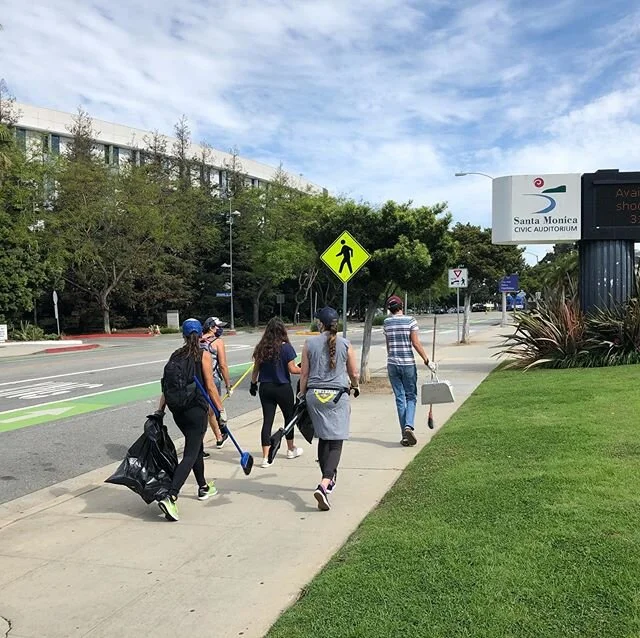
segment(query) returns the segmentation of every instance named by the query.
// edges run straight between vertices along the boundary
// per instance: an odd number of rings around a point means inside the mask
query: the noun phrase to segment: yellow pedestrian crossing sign
[[[349,232],[345,231],[331,244],[321,256],[322,261],[326,264],[343,283],[348,282],[372,256],[361,246]]]

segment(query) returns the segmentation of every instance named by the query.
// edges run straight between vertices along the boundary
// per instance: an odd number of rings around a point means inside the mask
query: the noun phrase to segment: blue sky
[[[425,203],[447,200],[456,220],[490,225],[490,182],[482,177],[454,178],[455,171],[480,171],[494,175],[555,172],[586,172],[600,168],[640,169],[640,0],[535,0],[190,0],[155,2],[140,0],[29,0],[0,0],[0,51],[1,71],[19,101],[71,112],[81,103],[94,117],[167,133],[183,113],[189,118],[195,139],[225,150],[236,145],[242,154],[273,164],[279,163],[336,193],[377,202],[390,198]]]

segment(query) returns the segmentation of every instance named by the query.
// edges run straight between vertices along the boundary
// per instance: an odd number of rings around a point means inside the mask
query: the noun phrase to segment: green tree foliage
[[[43,238],[43,223],[47,213],[50,191],[46,187],[51,181],[54,165],[48,158],[44,158],[41,143],[30,144],[26,149],[19,148],[15,141],[13,111],[6,105],[12,102],[6,95],[6,85],[0,82],[0,146],[0,314],[13,323],[17,323],[25,313],[32,310],[35,302],[47,282],[53,275],[56,265]]]
[[[450,262],[451,267],[458,265],[467,267],[469,277],[468,286],[464,292],[464,302],[465,310],[461,341],[465,343],[469,341],[470,312],[472,296],[484,301],[494,298],[500,279],[506,275],[523,272],[525,266],[521,249],[515,246],[494,245],[491,240],[491,229],[484,228],[470,224],[456,224],[452,231],[452,235],[457,245],[457,263]]]
[[[314,246],[305,238],[311,207],[306,196],[290,187],[284,172],[280,170],[267,189],[245,189],[230,203],[242,214],[234,224],[234,273],[238,273],[243,288],[251,297],[253,324],[258,325],[260,318],[260,302],[265,294],[286,280],[297,277],[302,270],[311,266],[315,258]]]

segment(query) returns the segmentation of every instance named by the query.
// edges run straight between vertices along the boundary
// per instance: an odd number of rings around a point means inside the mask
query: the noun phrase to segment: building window
[[[117,165],[115,166],[119,165],[120,155],[120,151],[119,147],[113,145],[112,150],[112,164]]]
[[[104,144],[104,155],[105,163],[108,164],[110,163],[110,149],[109,145]]]
[[[50,148],[51,152],[55,155],[59,155],[60,153],[60,136],[58,135],[51,135],[50,144]]]
[[[16,131],[16,141],[19,148],[26,151],[26,129],[18,128]]]
[[[42,141],[42,150],[44,154],[47,154],[50,150],[50,143],[49,134],[47,133],[43,133],[41,137]]]

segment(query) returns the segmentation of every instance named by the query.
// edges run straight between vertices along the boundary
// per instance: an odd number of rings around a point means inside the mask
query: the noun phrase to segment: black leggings
[[[318,459],[323,479],[334,479],[340,459],[344,440],[328,440],[319,438],[318,443]]]
[[[176,424],[185,437],[183,456],[176,469],[169,494],[176,497],[186,481],[191,470],[194,474],[199,487],[207,485],[204,473],[203,442],[207,429],[207,411],[204,407],[196,406],[185,411],[172,413]]]
[[[263,422],[261,434],[261,442],[262,446],[269,446],[276,410],[279,406],[283,415],[285,425],[290,422],[293,417],[295,403],[293,390],[290,384],[261,383],[259,387],[259,392],[263,413]],[[293,440],[294,436],[294,429],[286,436],[286,440]]]

